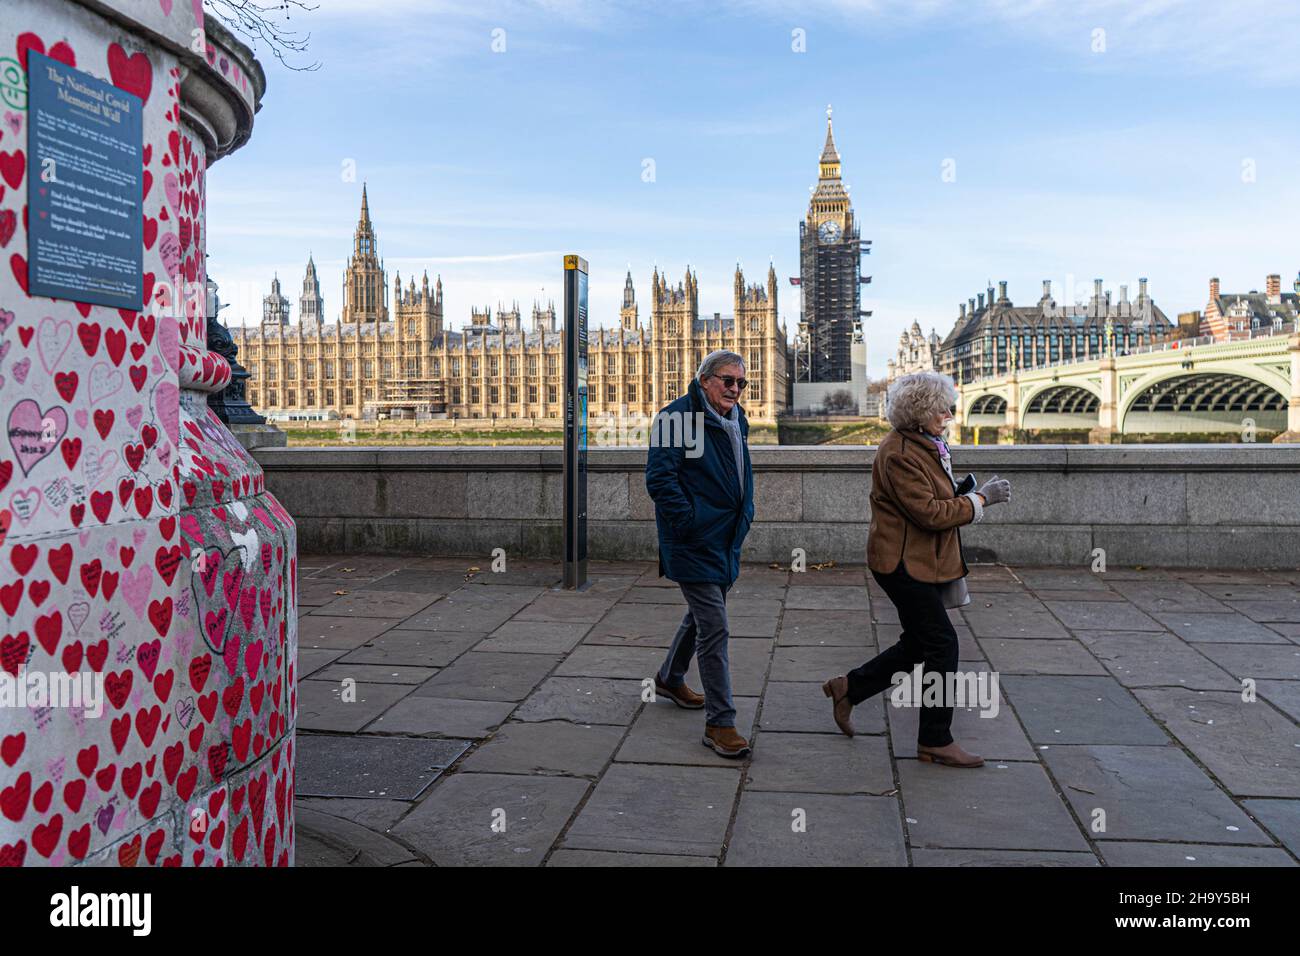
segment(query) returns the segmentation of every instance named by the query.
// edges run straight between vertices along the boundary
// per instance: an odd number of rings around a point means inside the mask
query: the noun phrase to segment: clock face
[[[841,232],[839,224],[832,219],[822,223],[819,229],[819,236],[823,242],[833,242],[839,239]]]

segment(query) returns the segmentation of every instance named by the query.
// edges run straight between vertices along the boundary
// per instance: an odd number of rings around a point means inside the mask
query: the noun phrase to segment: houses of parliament
[[[442,279],[394,277],[390,293],[363,185],[360,214],[344,276],[340,320],[328,324],[314,261],[309,257],[299,300],[299,322],[290,325],[290,303],[276,278],[264,301],[261,325],[232,328],[240,362],[251,372],[247,396],[253,407],[275,419],[372,418],[430,418],[563,420],[563,336],[553,303],[534,303],[526,328],[518,305],[471,311],[470,322],[457,332],[444,327]],[[651,280],[649,325],[642,324],[630,270],[626,278],[617,328],[588,328],[589,413],[647,417],[684,392],[706,353],[723,347],[744,356],[749,384],[741,401],[752,421],[771,423],[788,404],[788,361],[786,329],[778,319],[776,273],[770,265],[765,284],[748,283],[738,266],[733,281],[734,315],[699,316],[697,277],[690,269],[675,287],[656,268]]]

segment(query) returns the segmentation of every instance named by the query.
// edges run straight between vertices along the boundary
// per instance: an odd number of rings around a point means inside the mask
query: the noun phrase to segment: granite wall
[[[955,471],[985,478],[996,473],[1012,481],[1013,503],[989,509],[983,522],[962,531],[968,558],[1016,564],[1091,564],[1094,549],[1104,548],[1108,565],[1241,568],[1300,567],[1300,448],[1275,445],[1142,446],[960,446],[953,449]],[[296,519],[303,551],[489,555],[498,546],[511,555],[555,556],[561,553],[561,453],[558,449],[358,448],[338,449],[286,448],[257,451],[270,487]],[[756,518],[745,546],[745,560],[789,563],[794,548],[804,548],[808,561],[864,562],[873,447],[753,447]],[[590,454],[589,535],[592,559],[653,559],[657,553],[652,506],[643,486],[644,450],[595,448]]]

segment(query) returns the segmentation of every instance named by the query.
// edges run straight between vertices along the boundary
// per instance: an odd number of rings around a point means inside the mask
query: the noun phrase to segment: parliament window
[[[549,385],[547,388],[547,402],[554,405],[557,401],[557,388],[553,385]]]
[[[528,402],[531,404],[536,404],[538,400],[538,389],[536,385],[531,384],[527,386]]]
[[[606,397],[607,404],[617,404],[617,388],[615,385],[611,384],[607,386]]]
[[[489,403],[495,405],[499,403],[499,386],[494,384],[489,386],[488,393]]]
[[[450,374],[453,376],[459,377],[461,373],[461,363],[459,357],[452,357],[450,360]]]
[[[508,357],[507,362],[508,374],[512,377],[516,377],[518,374],[518,356],[512,355]]]
[[[536,377],[538,373],[538,365],[537,356],[533,355],[528,357],[527,364],[527,374],[531,377]]]
[[[478,356],[471,356],[470,359],[469,373],[471,378],[478,378],[480,374],[480,362]]]
[[[631,375],[636,374],[637,358],[635,354],[626,356],[627,374]]]
[[[513,405],[518,403],[519,399],[518,394],[518,387],[514,385],[510,385],[508,388],[508,402]]]
[[[363,377],[366,379],[373,379],[374,375],[374,361],[371,359],[363,359],[362,365],[363,371]]]
[[[343,363],[344,378],[350,379],[355,376],[355,361],[350,359],[345,359]]]
[[[494,355],[488,357],[488,376],[494,378],[499,376],[499,357]]]
[[[637,388],[635,384],[629,384],[626,386],[627,394],[627,403],[633,403],[637,401]]]
[[[476,385],[470,387],[470,400],[471,404],[477,404],[480,400],[480,387]]]

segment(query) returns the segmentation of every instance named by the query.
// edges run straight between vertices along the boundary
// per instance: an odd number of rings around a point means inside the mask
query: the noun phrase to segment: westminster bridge
[[[1254,441],[1256,433],[1276,433],[1275,441],[1300,442],[1300,330],[1291,322],[1280,329],[1259,330],[1235,341],[1214,341],[1208,337],[1157,344],[1124,354],[1108,354],[1087,360],[1063,362],[960,383],[955,425],[982,439],[984,430],[994,431],[1003,442],[1027,431],[1086,430],[1092,443],[1109,443],[1134,434],[1241,434],[1245,441]]]

